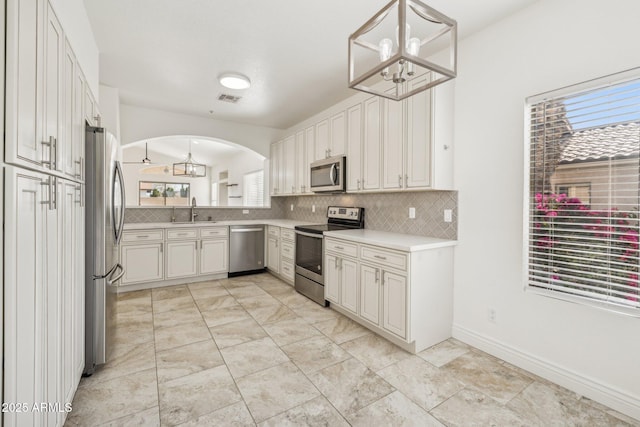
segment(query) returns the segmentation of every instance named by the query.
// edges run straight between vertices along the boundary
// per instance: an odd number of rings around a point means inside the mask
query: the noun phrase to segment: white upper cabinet
[[[6,116],[5,143],[6,162],[38,167],[42,166],[44,148],[40,139],[42,120],[42,89],[43,69],[42,58],[44,41],[43,32],[37,30],[44,26],[43,1],[8,0],[6,4],[6,57],[13,59],[6,62],[6,104],[5,112]]]
[[[279,141],[271,145],[270,173],[271,177],[270,182],[271,191],[270,192],[272,196],[281,194],[282,183],[281,180],[282,172],[281,174],[282,162],[282,152],[283,142]]]
[[[287,136],[283,141],[283,150],[281,159],[283,160],[280,169],[281,176],[280,181],[282,185],[280,194],[290,195],[295,193],[295,187],[296,157],[295,148],[296,150],[295,135]]]
[[[376,190],[380,188],[381,170],[381,148],[382,142],[381,119],[381,98],[375,96],[365,100],[363,104],[364,108],[364,140],[362,154],[363,163],[362,168],[362,176],[360,184],[360,189],[365,190]]]
[[[325,159],[323,158],[329,157],[329,140],[330,136],[329,121],[330,120],[326,119],[319,122],[315,125],[315,160]]]
[[[328,150],[328,156],[335,156],[344,155],[346,152],[345,148],[346,142],[346,115],[345,111],[341,111],[334,115],[329,119],[330,129],[330,136]]]
[[[295,140],[295,149],[285,151],[289,155],[294,155],[294,182],[293,191],[286,177],[290,172],[276,173],[271,187],[280,189],[271,195],[310,194],[308,175],[310,162],[332,156],[346,155],[346,192],[377,191],[394,191],[429,189],[452,190],[453,164],[452,136],[453,132],[453,82],[448,82],[400,101],[394,101],[375,96],[366,98],[360,93],[317,116],[324,118],[305,128],[300,128],[288,137]],[[280,142],[272,144],[271,169],[278,170],[284,168],[281,150],[273,149]],[[430,77],[423,74],[406,83],[406,90],[411,90],[424,83]],[[305,154],[300,151],[304,144]]]
[[[347,191],[357,191],[361,189],[362,174],[363,152],[362,147],[363,143],[362,132],[362,104],[357,104],[347,109],[347,137],[346,152],[347,162],[346,166],[347,178]]]
[[[84,92],[86,88],[80,67],[55,13],[49,1],[37,0],[22,1],[8,0],[7,5],[7,21],[6,56],[13,59],[6,64],[6,88],[5,159],[7,163],[27,167],[77,181],[84,180],[84,122],[81,118],[84,110]]]

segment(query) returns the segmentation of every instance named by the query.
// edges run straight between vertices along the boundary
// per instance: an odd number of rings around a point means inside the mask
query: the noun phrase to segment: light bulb
[[[420,39],[415,37],[408,40],[407,45],[407,52],[409,55],[418,56],[420,48]],[[412,62],[408,61],[407,66],[407,75],[412,76],[415,74],[414,65]]]
[[[391,56],[393,45],[391,40],[387,38],[383,39],[379,42],[379,53],[380,61],[382,62],[388,60]]]

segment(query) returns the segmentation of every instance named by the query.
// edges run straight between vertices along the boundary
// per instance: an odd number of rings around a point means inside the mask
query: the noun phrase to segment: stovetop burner
[[[325,231],[331,231],[351,229],[357,229],[364,228],[364,208],[350,207],[337,207],[329,206],[327,212],[327,217],[328,221],[326,224],[306,225],[295,226],[295,229],[304,232],[317,234],[321,234]]]

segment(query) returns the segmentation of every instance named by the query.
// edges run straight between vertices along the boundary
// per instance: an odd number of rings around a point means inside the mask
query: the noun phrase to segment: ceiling
[[[141,162],[144,157],[145,144],[148,143],[148,157],[153,161],[157,161],[158,157],[162,159],[172,159],[173,162],[178,162],[186,159],[190,149],[192,154],[194,162],[206,164],[210,166],[220,163],[241,152],[249,152],[258,157],[263,157],[249,149],[240,145],[235,144],[210,138],[186,136],[168,136],[166,137],[152,138],[147,140],[127,145],[123,147],[123,160],[128,163],[133,162]]]
[[[388,0],[325,0],[321,1],[281,0],[134,0],[83,0],[87,11],[100,52],[100,83],[119,89],[122,104],[153,108],[250,124],[285,129],[354,94],[347,86],[347,40],[349,35],[386,4]],[[427,4],[458,21],[460,39],[536,1],[529,0],[426,0]],[[252,87],[243,91],[226,89],[218,83],[217,76],[230,70],[247,75],[252,81]],[[221,93],[243,96],[236,105],[216,100]]]

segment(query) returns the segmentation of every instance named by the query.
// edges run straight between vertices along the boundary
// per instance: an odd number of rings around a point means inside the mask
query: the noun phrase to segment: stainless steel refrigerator
[[[85,279],[86,293],[85,375],[92,375],[97,365],[108,362],[115,332],[117,283],[124,274],[124,270],[119,258],[119,245],[124,224],[125,195],[121,164],[118,160],[119,152],[119,144],[115,137],[103,128],[86,126],[86,231],[85,236],[86,252],[86,275]]]

